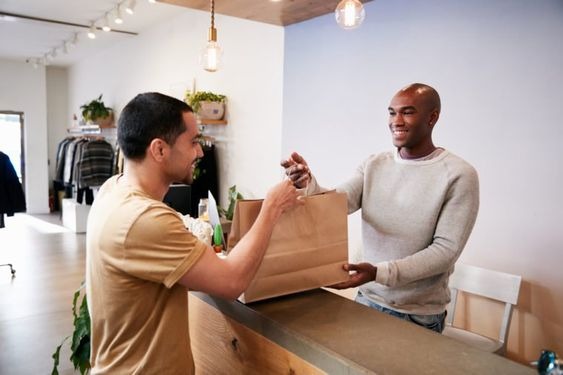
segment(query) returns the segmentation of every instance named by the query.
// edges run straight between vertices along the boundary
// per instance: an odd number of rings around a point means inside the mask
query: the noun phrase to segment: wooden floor
[[[0,267],[0,374],[13,375],[50,374],[53,366],[52,354],[61,340],[72,332],[72,314],[71,310],[73,293],[79,288],[84,278],[85,252],[85,235],[76,234],[61,226],[58,215],[34,215],[17,214],[6,219],[6,227],[0,230],[0,264],[12,262],[17,274],[12,278],[8,267]],[[68,359],[70,351],[67,343],[61,353],[61,363],[58,368],[61,374],[73,374],[72,365]]]

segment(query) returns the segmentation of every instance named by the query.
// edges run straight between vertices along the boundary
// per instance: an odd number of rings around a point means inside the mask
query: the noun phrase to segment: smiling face
[[[192,112],[183,112],[184,123],[186,127],[186,131],[179,135],[172,146],[168,145],[169,149],[167,168],[167,172],[172,182],[182,182],[188,184],[193,183],[193,173],[198,160],[203,157],[203,151],[200,142],[200,137],[195,116]]]
[[[401,90],[393,97],[389,106],[389,126],[392,136],[393,144],[401,150],[401,154],[411,157],[419,157],[424,156],[433,151],[434,147],[432,140],[432,129],[439,116],[439,97],[437,103],[432,91],[416,86],[410,86]]]

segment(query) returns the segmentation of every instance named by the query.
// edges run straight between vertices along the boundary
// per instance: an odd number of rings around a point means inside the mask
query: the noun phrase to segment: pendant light
[[[364,8],[362,4],[359,0],[342,0],[337,6],[335,10],[335,15],[336,21],[341,28],[346,29],[352,29],[356,28],[361,25],[365,17],[365,12]]]
[[[200,62],[204,70],[211,72],[217,71],[220,65],[222,54],[221,48],[217,42],[217,31],[214,24],[214,0],[210,0],[211,27],[209,28],[208,41],[206,46],[203,50],[200,56]]]

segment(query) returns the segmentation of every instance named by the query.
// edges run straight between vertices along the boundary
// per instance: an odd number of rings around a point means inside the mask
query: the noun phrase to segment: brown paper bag
[[[347,199],[344,193],[330,192],[306,197],[305,204],[294,208],[284,213],[276,225],[262,263],[255,277],[248,288],[238,299],[245,303],[317,288],[334,284],[348,279],[348,273],[342,269],[342,265],[348,261],[347,219]],[[239,200],[236,206],[228,242],[229,252],[248,231],[256,219],[262,204],[262,200]]]

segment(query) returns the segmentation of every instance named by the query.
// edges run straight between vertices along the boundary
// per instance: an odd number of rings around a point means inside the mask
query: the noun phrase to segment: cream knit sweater
[[[475,222],[479,206],[479,185],[477,172],[472,166],[459,157],[446,150],[430,160],[413,161],[401,159],[396,151],[371,156],[363,162],[351,179],[336,189],[348,194],[348,209],[350,214],[361,208],[363,244],[362,261],[374,264],[377,268],[376,280],[360,286],[361,292],[374,302],[401,312],[416,314],[437,314],[444,311],[449,300],[448,278],[469,237]],[[313,177],[306,191],[312,193],[323,190]]]

